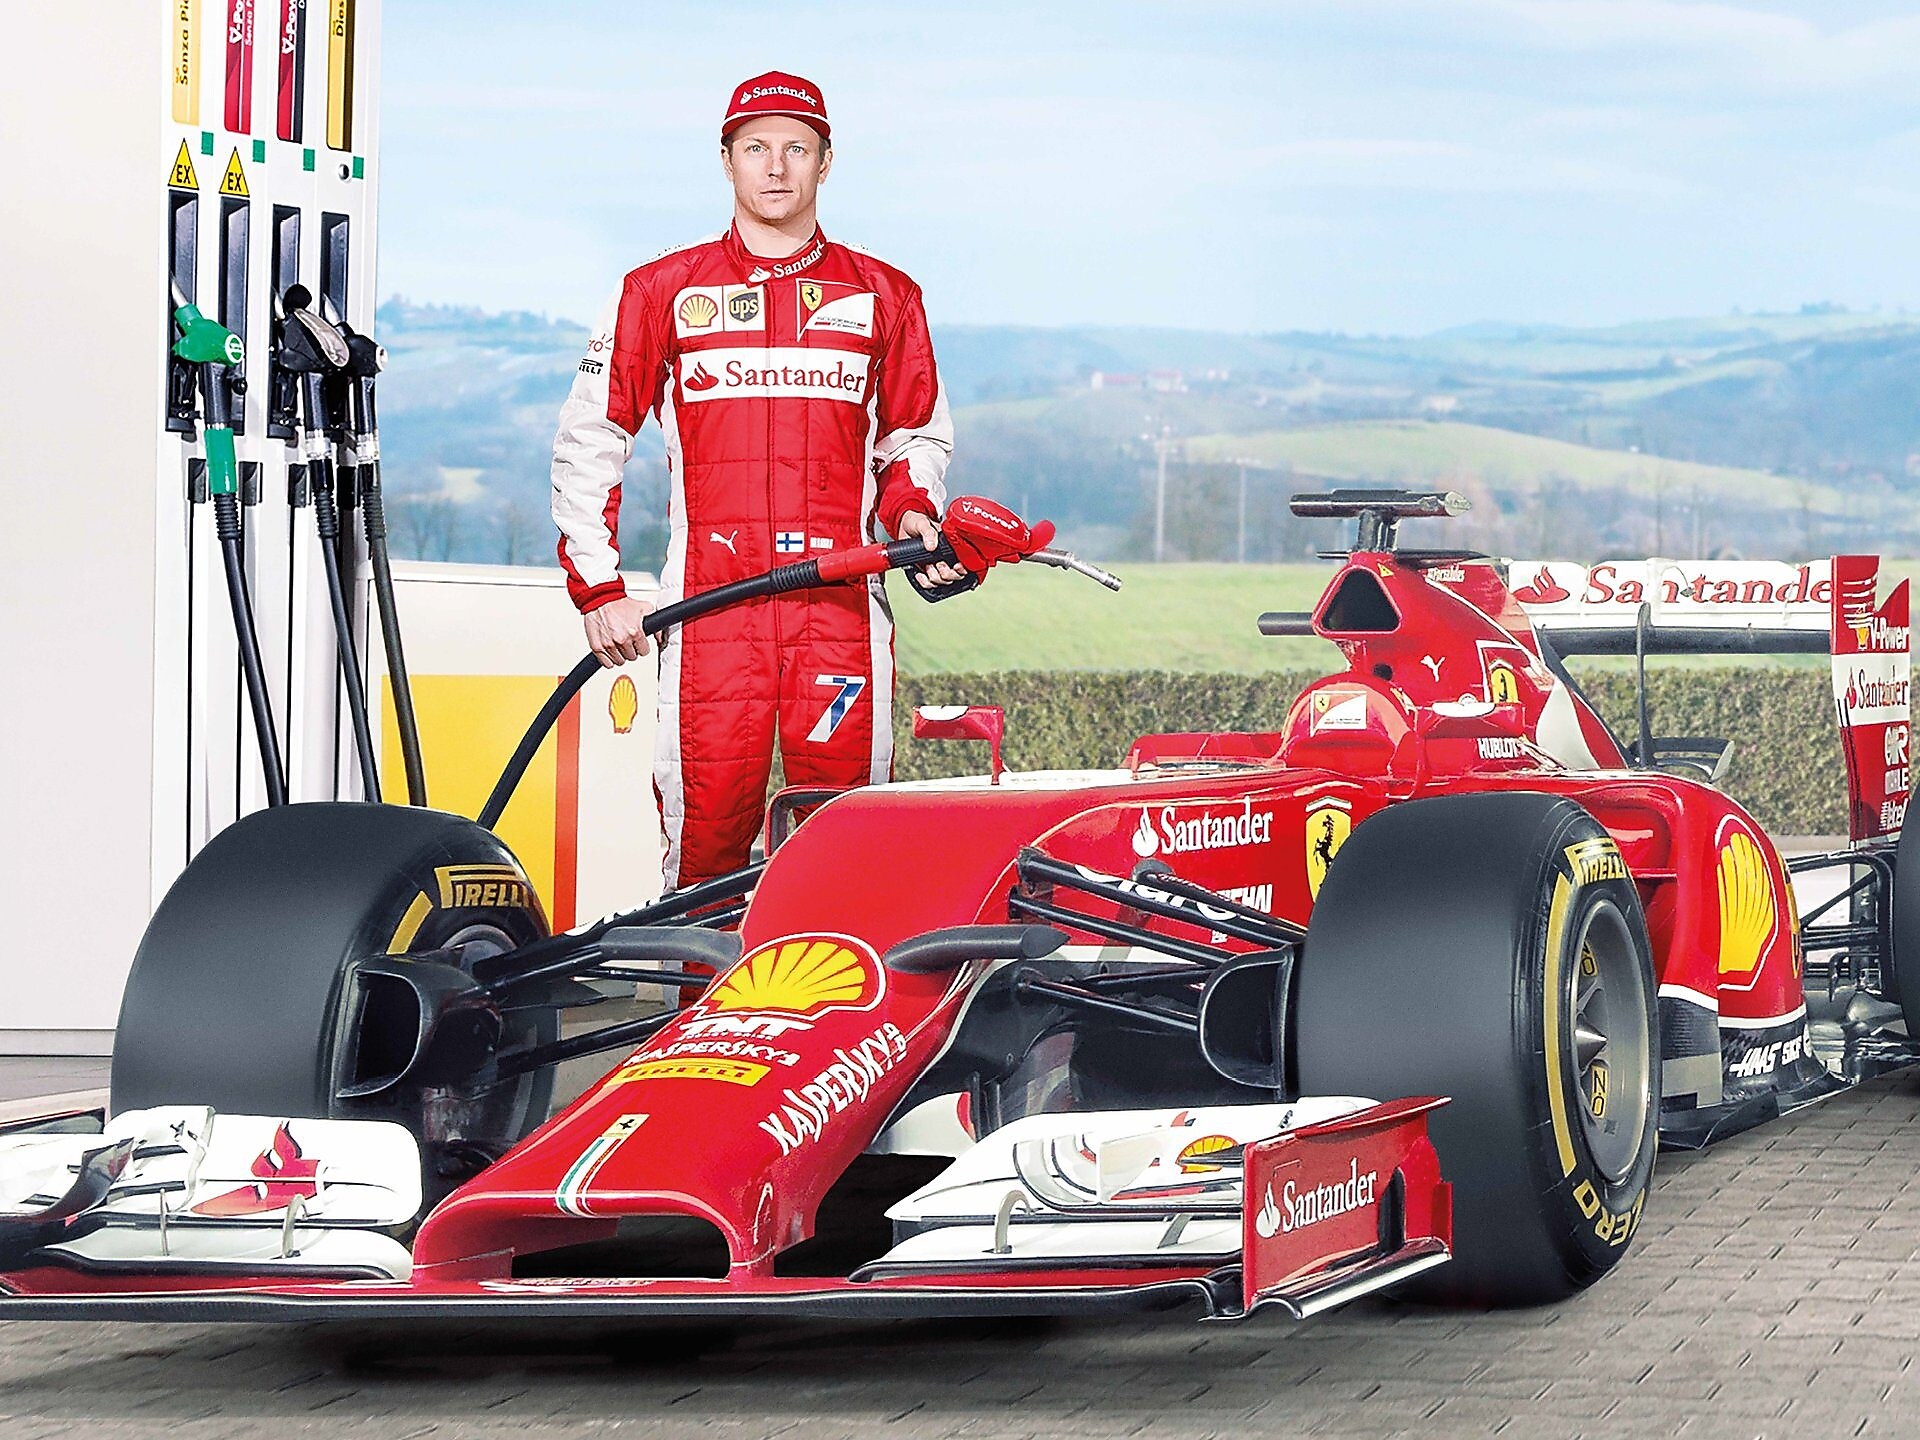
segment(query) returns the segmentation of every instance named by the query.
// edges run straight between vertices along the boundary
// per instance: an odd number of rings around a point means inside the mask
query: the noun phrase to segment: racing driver
[[[936,545],[952,431],[918,285],[896,268],[824,236],[815,220],[817,190],[831,168],[830,125],[818,86],[775,71],[736,87],[721,128],[723,166],[734,190],[734,222],[726,234],[670,251],[629,273],[598,321],[561,414],[552,463],[552,506],[570,596],[583,615],[589,647],[609,666],[644,655],[646,602],[627,596],[618,572],[617,523],[622,468],[647,417],[664,430],[670,485],[668,545],[659,599],[661,605],[782,564],[888,535]],[[892,758],[893,624],[880,578],[747,603],[670,632],[660,646],[654,782],[666,841],[665,886],[676,889],[744,866],[762,819],[776,729],[789,785],[845,787],[890,779]],[[927,586],[963,578],[958,568],[932,563],[913,573]]]

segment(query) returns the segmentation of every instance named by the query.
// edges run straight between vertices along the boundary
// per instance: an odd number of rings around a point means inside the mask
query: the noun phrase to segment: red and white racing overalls
[[[754,257],[734,232],[669,253],[629,273],[595,329],[562,413],[554,450],[552,505],[570,595],[582,613],[621,597],[616,530],[622,468],[644,419],[654,416],[664,432],[671,490],[661,605],[785,563],[869,542],[876,522],[894,536],[906,510],[940,515],[952,430],[918,286],[898,269],[820,235],[784,261]],[[743,866],[762,819],[776,723],[788,783],[844,787],[889,779],[892,760],[893,624],[880,578],[748,603],[672,630],[659,646],[659,705],[653,778],[666,840],[665,884],[681,887]]]

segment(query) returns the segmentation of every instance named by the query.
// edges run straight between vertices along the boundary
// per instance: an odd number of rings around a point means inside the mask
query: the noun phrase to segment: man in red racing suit
[[[813,221],[813,186],[831,160],[824,108],[810,83],[776,72],[736,90],[722,136],[736,197],[735,224],[725,235],[668,252],[628,274],[594,330],[563,411],[554,447],[552,505],[569,592],[603,661],[616,665],[645,652],[644,604],[624,596],[616,539],[621,469],[648,416],[664,430],[670,483],[669,534],[660,605],[785,563],[868,542],[876,530],[934,540],[952,434],[918,286],[898,269],[823,236]],[[888,780],[892,761],[893,635],[887,597],[880,578],[747,603],[667,633],[660,647],[654,783],[666,842],[665,883],[672,890],[743,866],[762,820],[776,726],[787,783],[843,787]],[[947,567],[926,568],[928,581],[959,577]]]

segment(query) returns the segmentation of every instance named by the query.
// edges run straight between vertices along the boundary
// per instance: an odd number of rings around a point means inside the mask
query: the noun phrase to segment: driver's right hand
[[[653,608],[650,603],[631,597],[624,597],[594,609],[583,617],[588,646],[605,667],[617,667],[648,653],[651,646],[642,624]]]

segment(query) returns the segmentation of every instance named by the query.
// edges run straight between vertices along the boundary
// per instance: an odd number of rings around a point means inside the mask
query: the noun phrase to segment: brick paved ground
[[[1912,1435],[1920,1424],[1920,1110],[1920,1078],[1895,1076],[1698,1156],[1665,1156],[1638,1242],[1619,1273],[1572,1304],[1524,1314],[1460,1315],[1367,1304],[1303,1327],[1267,1318],[1236,1327],[1186,1321],[751,1326],[702,1330],[537,1326],[108,1327],[0,1325],[0,1436],[13,1440],[58,1436],[291,1437],[682,1435],[704,1437],[879,1435],[898,1437],[1374,1435],[1797,1437]]]
[[[88,1090],[106,1086],[110,1063],[105,1057],[31,1056],[0,1056],[0,1102],[23,1100],[29,1097]]]

